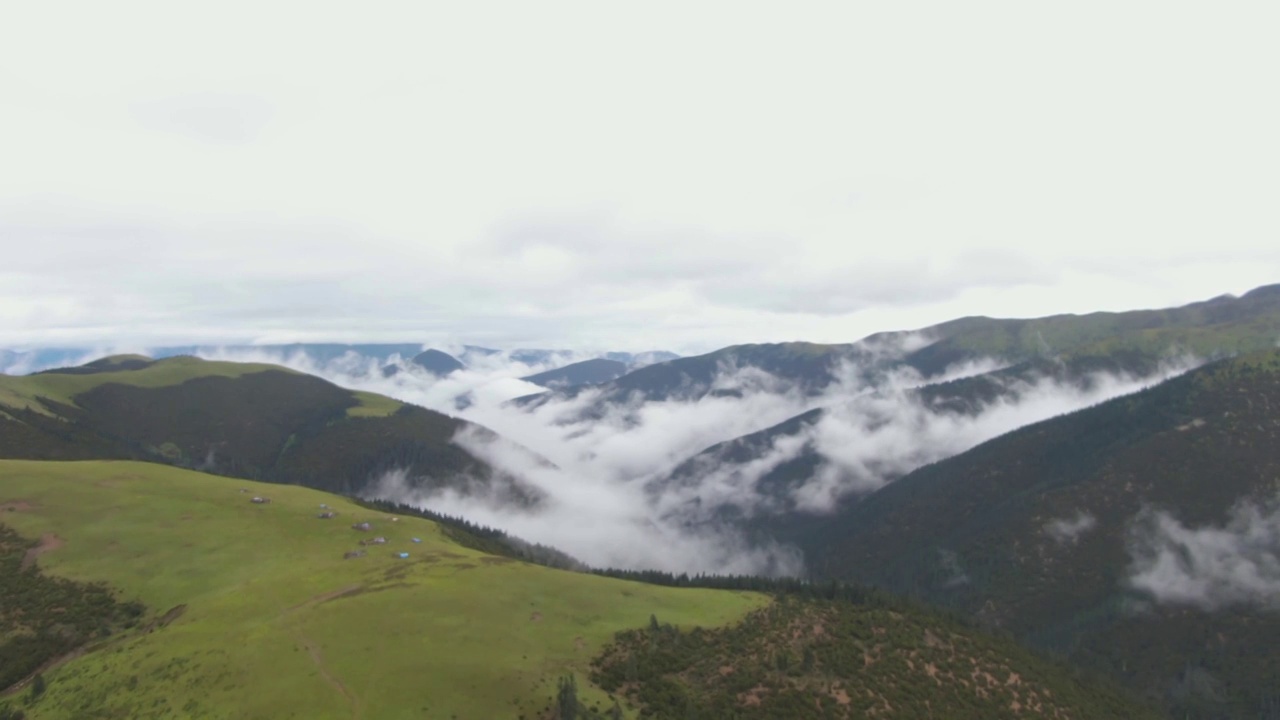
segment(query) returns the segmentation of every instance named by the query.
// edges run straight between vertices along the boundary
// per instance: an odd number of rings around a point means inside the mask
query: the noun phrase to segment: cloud
[[[753,368],[723,363],[710,386],[722,391],[691,400],[642,401],[638,396],[600,404],[602,391],[589,389],[570,398],[553,396],[535,408],[508,405],[506,399],[539,390],[517,377],[579,358],[560,355],[539,366],[517,361],[507,352],[467,355],[472,367],[439,379],[400,361],[403,372],[384,378],[378,362],[352,354],[320,364],[300,353],[283,358],[276,350],[211,353],[228,359],[273,361],[322,376],[347,387],[378,392],[461,417],[497,432],[501,440],[465,434],[454,440],[497,467],[543,490],[546,500],[535,513],[483,496],[409,494],[391,485],[383,494],[506,529],[529,540],[555,546],[593,565],[656,567],[676,571],[794,573],[801,569],[795,550],[747,537],[719,512],[727,508],[749,517],[799,511],[824,512],[849,495],[870,492],[921,465],[952,455],[1009,430],[1146,386],[1191,367],[1191,361],[1171,364],[1152,377],[1092,376],[1070,383],[1042,377],[1006,382],[1003,395],[971,414],[938,411],[914,391],[925,382],[914,370],[872,371],[925,341],[910,333],[868,342],[859,360],[840,367],[832,384],[819,393]],[[709,447],[763,430],[813,410],[819,414],[743,458],[710,457],[673,484],[664,480],[674,469]],[[782,490],[763,486],[761,480],[787,462],[808,456],[814,464]],[[951,367],[942,380],[989,372],[1000,367],[992,360]],[[528,450],[553,464],[535,462]],[[460,407],[456,399],[464,394],[469,403]]]
[[[1187,526],[1168,512],[1148,509],[1138,515],[1131,524],[1128,550],[1131,557],[1128,585],[1162,604],[1192,606],[1211,611],[1234,606],[1250,606],[1273,610],[1280,608],[1280,501],[1262,505],[1245,500],[1234,507],[1223,525]]]
[[[1061,518],[1050,521],[1044,527],[1044,533],[1060,545],[1076,543],[1079,538],[1096,527],[1097,521],[1092,514],[1082,511],[1071,518]]]
[[[230,145],[238,145],[252,142],[265,130],[272,114],[271,106],[265,99],[249,95],[187,94],[150,99],[136,103],[134,107],[135,118],[146,126],[185,135],[201,141]]]
[[[860,369],[847,370],[821,396],[788,405],[798,413],[821,407],[821,415],[773,439],[771,446],[754,451],[746,462],[715,456],[686,474],[679,485],[667,486],[658,502],[664,511],[692,518],[713,517],[719,508],[730,507],[746,515],[768,515],[784,511],[829,512],[845,497],[872,492],[918,467],[949,457],[1017,428],[1142,389],[1195,367],[1195,360],[1179,358],[1148,377],[1094,374],[1070,383],[1045,376],[1006,381],[1001,395],[970,413],[941,411],[923,401],[915,390],[926,382],[911,370],[874,377],[874,385],[868,385]],[[796,459],[816,462],[816,470],[783,488],[762,488],[759,482],[772,471]],[[956,367],[938,381],[991,371],[999,366],[991,360]]]

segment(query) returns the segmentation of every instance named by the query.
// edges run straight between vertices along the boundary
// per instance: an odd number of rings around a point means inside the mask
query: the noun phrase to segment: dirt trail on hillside
[[[39,543],[36,547],[29,549],[25,554],[20,567],[23,570],[29,568],[36,560],[39,555],[58,549],[66,544],[64,540],[52,533],[46,533],[42,535]]]
[[[356,593],[363,590],[363,585],[357,584],[319,594],[285,609],[282,614],[287,614],[292,613],[307,606],[320,604],[327,601],[336,599],[347,595]]]
[[[363,716],[362,708],[358,698],[336,677],[325,668],[319,646],[300,632],[299,637],[310,658],[314,662],[323,678],[347,700],[351,710],[353,720],[361,720]]]

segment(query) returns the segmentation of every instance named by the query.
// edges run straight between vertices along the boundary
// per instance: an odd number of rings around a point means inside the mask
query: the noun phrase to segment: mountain
[[[1016,430],[957,456],[920,468],[814,527],[801,541],[814,576],[864,582],[954,608],[1159,699],[1179,718],[1274,717],[1278,706],[1280,616],[1275,611],[1280,592],[1280,518],[1274,506],[1280,489],[1280,350],[1268,350],[1219,361],[1141,392]]]
[[[229,479],[149,463],[0,461],[0,611],[0,671],[9,692],[0,697],[0,717],[20,711],[33,720],[95,717],[542,718],[854,718],[873,708],[952,718],[1152,718],[1152,712],[1121,693],[957,621],[878,594],[848,588],[766,594],[742,589],[671,587],[536,566],[479,549],[485,539],[465,529],[303,488]]]
[[[441,351],[433,349],[429,349],[411,358],[411,362],[415,365],[423,368],[434,375],[442,377],[459,370],[465,369],[465,365],[450,355]]]
[[[524,381],[550,388],[561,388],[600,384],[619,378],[628,371],[628,366],[623,362],[601,358],[597,358],[568,365],[548,371],[520,378]]]
[[[620,630],[641,626],[652,613],[685,627],[713,627],[736,621],[769,599],[753,593],[667,588],[541,567],[471,549],[467,534],[413,516],[396,516],[312,489],[221,478],[154,464],[111,462],[65,463],[0,461],[0,562],[5,578],[0,597],[0,659],[7,681],[40,667],[45,690],[31,702],[29,686],[8,699],[33,720],[107,717],[144,719],[177,717],[438,718],[535,717],[553,699],[557,676],[579,673],[581,701],[609,707],[607,696],[583,678],[591,657]],[[48,645],[26,641],[14,624],[44,630]],[[70,587],[54,578],[106,584],[108,599],[88,587]],[[351,529],[360,521],[373,524],[369,533]],[[79,646],[53,643],[63,633]],[[72,611],[79,635],[68,634]],[[386,544],[361,544],[379,536]]]
[[[366,493],[384,473],[400,469],[419,487],[487,490],[521,504],[536,502],[539,493],[518,480],[496,470],[452,441],[457,433],[470,433],[480,439],[499,441],[496,435],[476,425],[375,394],[345,390],[324,380],[271,365],[205,361],[186,356],[154,361],[140,356],[116,356],[73,368],[56,369],[29,376],[0,376],[0,457],[34,459],[148,459],[235,476],[299,484],[352,494]]]
[[[994,408],[1016,405],[1045,386],[1086,396],[1108,377],[1158,377],[1162,366],[1151,358],[1135,353],[1119,353],[1111,357],[1074,357],[1056,360],[1038,359],[976,375],[912,387],[884,387],[849,396],[841,396],[764,429],[710,446],[645,484],[648,495],[661,505],[664,497],[689,495],[688,502],[672,504],[671,515],[682,517],[691,525],[713,516],[716,521],[743,524],[757,530],[766,526],[777,540],[791,540],[788,527],[811,524],[814,512],[797,507],[796,495],[806,485],[824,473],[836,484],[855,489],[841,501],[850,503],[919,466],[968,448],[946,443],[917,443],[915,450],[905,451],[902,443],[889,443],[882,454],[867,453],[865,461],[843,469],[830,462],[824,451],[833,441],[822,442],[825,431],[842,427],[859,429],[860,440],[899,429],[906,435],[921,433],[926,423],[946,424],[955,434],[956,426]],[[709,475],[724,478],[743,491],[731,495],[717,491],[714,498],[704,498],[698,489]],[[1057,404],[1044,406],[1040,413],[1057,414]]]
[[[1120,351],[1158,357],[1171,353],[1183,353],[1206,357],[1217,357],[1273,347],[1280,334],[1280,284],[1259,287],[1239,297],[1227,295],[1174,308],[1074,315],[1066,314],[1033,319],[962,318],[909,333],[881,333],[867,339],[882,342],[906,342],[914,337],[927,344],[908,353],[903,361],[926,376],[936,375],[949,366],[979,358],[999,358],[1012,364],[1037,357],[1075,355],[1106,356]]]
[[[1280,284],[1255,289],[1240,297],[1224,296],[1171,309],[1052,316],[1034,319],[963,318],[916,330],[875,334],[855,343],[828,345],[801,342],[731,346],[703,355],[664,362],[640,369],[602,386],[596,406],[585,411],[584,417],[599,416],[606,404],[636,401],[695,401],[709,394],[731,394],[775,384],[809,394],[819,394],[834,382],[871,387],[883,383],[891,373],[912,370],[923,381],[938,379],[966,363],[994,361],[1007,366],[1037,360],[1120,357],[1151,363],[1183,354],[1211,358],[1273,347],[1280,334]],[[515,404],[534,407],[577,395],[573,388],[516,399]]]
[[[792,343],[745,345],[733,346],[700,356],[686,357],[643,367],[592,390],[599,390],[599,396],[583,417],[600,414],[608,404],[642,401],[695,401],[709,395],[739,395],[746,389],[763,382],[766,386],[781,383],[792,384],[805,391],[818,392],[836,379],[843,363],[860,356],[860,349],[852,345],[823,345],[797,342]],[[583,389],[578,387],[518,398],[512,403],[527,407],[536,407],[555,400],[574,397]]]

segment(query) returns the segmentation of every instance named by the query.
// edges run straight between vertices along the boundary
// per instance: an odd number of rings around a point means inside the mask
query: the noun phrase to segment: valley
[[[110,589],[98,629],[85,624],[70,646],[49,641],[40,699],[28,698],[30,673],[8,701],[33,717],[523,717],[550,720],[581,700],[582,717],[855,717],[864,712],[925,716],[943,702],[951,717],[1134,717],[1150,712],[1192,719],[1263,716],[1278,704],[1269,649],[1277,636],[1276,418],[1280,400],[1280,296],[1271,287],[1169,310],[1017,320],[971,318],[837,346],[803,343],[733,346],[708,354],[646,363],[608,352],[594,359],[553,351],[423,350],[386,346],[293,346],[287,352],[198,350],[209,357],[120,355],[0,380],[0,523],[13,533],[15,567]],[[801,640],[797,627],[841,628]]]

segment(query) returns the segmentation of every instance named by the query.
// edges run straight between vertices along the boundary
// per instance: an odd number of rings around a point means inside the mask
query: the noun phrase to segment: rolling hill
[[[524,381],[550,388],[565,388],[604,383],[619,378],[628,371],[628,366],[623,362],[601,358],[597,358],[579,362],[521,378]]]
[[[1280,621],[1273,604],[1280,596],[1279,543],[1269,529],[1280,483],[1280,349],[1219,361],[1141,392],[1017,430],[957,456],[922,467],[815,527],[801,540],[814,575],[865,582],[959,610],[1036,645],[1117,678],[1170,707],[1178,718],[1273,717],[1278,708]]]
[[[926,376],[936,375],[952,364],[991,356],[1013,364],[1033,358],[1073,355],[1106,356],[1121,352],[1159,358],[1170,353],[1185,353],[1207,358],[1243,353],[1272,347],[1280,333],[1280,285],[1267,285],[1238,296],[1227,295],[1174,308],[1118,312],[1101,312],[1082,315],[1061,315],[1032,319],[1000,319],[968,316],[910,333],[883,333],[867,339],[890,342],[915,333],[927,339],[928,345],[910,352],[903,360]]]
[[[538,493],[515,478],[499,472],[451,441],[461,430],[496,439],[489,431],[461,420],[370,393],[348,391],[318,378],[269,365],[204,361],[186,356],[155,361],[139,356],[118,356],[71,368],[53,370],[29,376],[0,376],[0,457],[26,459],[140,459],[160,461],[227,475],[305,485],[348,494],[361,494],[387,470],[402,469],[420,486],[489,489],[522,504],[537,502]]]
[[[424,369],[434,375],[443,377],[465,368],[464,364],[452,356],[442,351],[434,349],[428,349],[414,356],[411,361],[415,365]]]
[[[97,650],[42,672],[48,690],[25,710],[30,718],[364,718],[537,717],[562,673],[587,673],[592,655],[619,630],[640,626],[652,614],[684,626],[714,626],[734,621],[767,600],[756,594],[665,588],[530,565],[457,546],[436,523],[408,516],[391,522],[386,515],[311,489],[226,479],[152,464],[111,462],[65,463],[5,461],[0,462],[0,521],[23,535],[58,546],[39,555],[38,567],[76,582],[106,582],[124,601],[144,603],[148,612],[135,628],[97,639]],[[605,704],[604,694],[584,685],[581,695],[589,702]],[[352,530],[353,523],[372,522],[371,532]],[[373,537],[386,537],[386,544],[360,545]],[[360,550],[366,555],[344,560],[344,554]],[[330,520],[317,517],[327,510],[338,514]],[[254,495],[272,502],[252,504]]]
[[[0,461],[0,563],[27,564],[16,576],[31,593],[0,597],[0,658],[13,647],[15,619],[61,617],[66,609],[49,598],[77,597],[76,617],[102,619],[86,628],[80,648],[34,648],[20,658],[37,671],[0,698],[0,712],[19,710],[32,720],[68,718],[483,718],[726,717],[774,717],[772,707],[796,707],[794,718],[854,717],[867,706],[921,708],[950,717],[1153,717],[1123,695],[959,623],[874,595],[840,599],[789,597],[776,601],[754,592],[660,586],[532,565],[458,545],[456,532],[416,516],[395,516],[311,489],[227,479],[149,463]],[[563,713],[567,693],[574,712]]]

